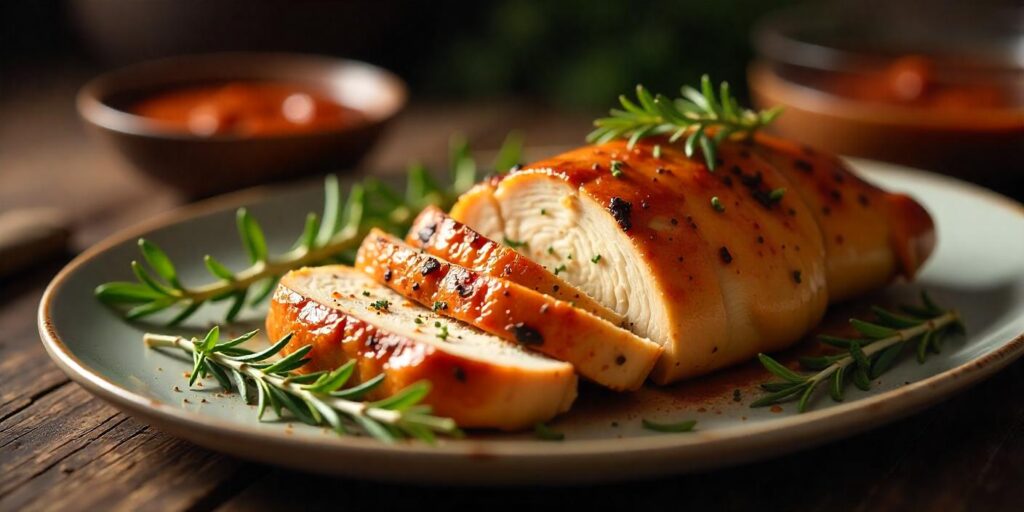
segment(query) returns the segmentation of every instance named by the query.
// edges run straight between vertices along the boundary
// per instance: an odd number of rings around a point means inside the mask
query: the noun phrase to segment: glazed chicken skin
[[[822,232],[826,249],[826,270],[829,298],[833,303],[885,286],[897,273],[911,279],[935,246],[934,226],[928,213],[913,199],[903,194],[888,193],[866,182],[850,171],[839,158],[781,138],[759,134],[749,151],[765,159],[786,176],[795,192],[810,206]]]
[[[663,345],[664,352],[650,378],[662,384],[706,373],[792,344],[819,322],[828,303],[883,285],[899,273],[911,277],[931,251],[935,233],[926,211],[906,196],[886,193],[858,179],[837,160],[773,138],[759,137],[756,142],[722,142],[715,173],[700,160],[688,158],[664,139],[643,140],[630,149],[624,140],[580,148],[482,183],[462,196],[451,210],[451,216],[491,239],[509,239],[527,242],[516,250],[548,268],[561,268],[560,276],[624,317],[626,327]],[[660,157],[653,156],[653,145],[660,144]]]
[[[431,382],[431,391],[424,400],[439,415],[452,418],[461,427],[482,427],[512,430],[528,427],[568,410],[576,396],[577,378],[572,365],[529,352],[521,347],[444,317],[411,302],[351,267],[335,265],[297,270],[284,275],[273,297],[266,321],[267,334],[274,340],[292,332],[292,338],[283,351],[288,354],[308,344],[313,347],[307,356],[310,360],[300,371],[332,370],[352,360],[356,361],[353,381],[358,384],[383,374],[385,379],[371,392],[369,399],[384,398],[420,380]]]

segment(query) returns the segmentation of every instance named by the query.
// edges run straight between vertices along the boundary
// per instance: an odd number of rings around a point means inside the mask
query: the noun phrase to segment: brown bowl
[[[1020,34],[1004,22],[1013,17],[973,8],[962,14],[943,11],[906,13],[887,3],[872,4],[873,8],[847,4],[823,6],[804,6],[777,14],[761,22],[753,37],[759,57],[749,68],[749,81],[754,102],[759,108],[781,105],[786,108],[772,129],[813,146],[839,153],[872,158],[953,174],[991,185],[1024,181],[1020,159],[1024,141],[1024,60],[1016,50],[1024,41]],[[930,83],[977,94],[978,87],[1004,92],[1002,102],[951,109],[937,108],[928,102],[879,100],[836,91],[835,85],[879,76],[909,59],[932,63]]]
[[[363,62],[310,55],[267,53],[220,53],[157,60],[124,68],[99,76],[85,85],[78,94],[77,105],[80,116],[104,138],[109,141],[139,170],[152,178],[195,196],[208,195],[258,184],[322,172],[351,168],[368,152],[386,124],[405,104],[407,94],[405,84],[390,72]],[[303,133],[248,136],[235,134],[196,135],[175,129],[127,111],[126,106],[147,94],[175,87],[237,80],[278,81],[305,86],[363,114],[364,122]]]

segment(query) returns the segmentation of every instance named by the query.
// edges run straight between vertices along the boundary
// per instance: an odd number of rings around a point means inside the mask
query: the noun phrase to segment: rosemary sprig
[[[352,186],[346,200],[342,201],[338,180],[333,175],[325,179],[325,206],[322,214],[308,213],[303,230],[292,249],[278,256],[269,253],[263,230],[254,217],[244,207],[237,211],[236,222],[241,241],[250,259],[250,266],[241,270],[232,270],[209,254],[204,257],[205,267],[215,280],[199,286],[186,286],[180,278],[175,265],[164,251],[151,241],[144,239],[138,241],[143,262],[132,261],[130,266],[137,280],[105,283],[96,288],[95,293],[102,302],[124,309],[125,319],[140,319],[170,308],[179,309],[168,324],[175,325],[187,319],[206,303],[231,300],[224,320],[231,323],[246,305],[255,305],[266,299],[273,291],[280,276],[290,270],[335,260],[349,262],[360,241],[372,227],[379,227],[396,234],[404,234],[419,210],[431,204],[447,208],[477,181],[477,166],[464,139],[457,136],[452,138],[450,154],[450,186],[439,186],[424,165],[414,163],[408,168],[405,195],[399,194],[377,179],[368,178]],[[511,132],[506,138],[494,163],[496,170],[505,171],[520,160],[522,147],[521,136]]]
[[[430,407],[421,403],[431,389],[428,381],[417,382],[384,399],[372,402],[358,401],[383,381],[383,375],[352,387],[344,388],[354,373],[355,361],[351,361],[332,371],[298,374],[293,372],[310,361],[306,357],[312,347],[307,345],[283,357],[274,359],[291,339],[290,333],[265,350],[254,352],[239,346],[256,335],[256,330],[219,344],[219,327],[213,327],[202,340],[148,333],[143,336],[147,347],[181,348],[195,361],[188,385],[193,385],[198,378],[212,375],[225,391],[238,391],[247,402],[258,404],[258,416],[261,420],[269,404],[278,417],[296,419],[311,425],[327,425],[340,434],[349,434],[354,426],[380,441],[391,443],[399,439],[414,438],[430,443],[434,442],[436,434],[460,436],[461,432],[453,420],[432,415]]]
[[[758,129],[773,122],[781,112],[781,107],[758,111],[742,108],[732,95],[727,82],[721,82],[717,96],[708,75],[702,75],[700,91],[688,86],[681,87],[681,97],[672,99],[660,94],[654,96],[641,85],[636,88],[637,103],[622,95],[618,98],[623,109],[611,109],[610,116],[594,120],[595,129],[586,137],[589,143],[601,143],[620,138],[628,139],[628,147],[632,148],[639,139],[650,136],[669,135],[669,142],[676,142],[685,136],[684,152],[690,158],[699,146],[709,170],[714,170],[716,166],[717,143],[731,136],[748,136]]]
[[[864,391],[870,390],[871,381],[891,368],[906,346],[914,346],[918,362],[923,364],[929,352],[939,353],[941,340],[950,333],[964,333],[964,326],[958,311],[942,309],[923,291],[921,306],[903,306],[899,313],[876,307],[872,308],[875,318],[874,323],[854,318],[849,323],[863,336],[859,338],[848,338],[825,335],[819,336],[820,342],[842,349],[846,352],[818,357],[804,357],[799,360],[802,367],[818,373],[798,373],[765,354],[758,355],[761,364],[781,380],[760,385],[767,393],[750,407],[761,407],[798,399],[798,412],[805,412],[810,399],[819,385],[827,382],[829,394],[834,401],[842,401],[847,381],[852,381],[855,386]]]

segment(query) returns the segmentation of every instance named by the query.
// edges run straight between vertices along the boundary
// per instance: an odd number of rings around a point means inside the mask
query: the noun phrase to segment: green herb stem
[[[963,322],[956,310],[941,310],[926,294],[922,293],[924,307],[907,307],[903,309],[915,312],[913,316],[895,313],[877,307],[873,308],[877,323],[851,318],[851,325],[865,337],[853,339],[825,335],[818,337],[823,343],[844,348],[846,353],[813,358],[801,358],[801,365],[819,371],[809,374],[799,373],[788,368],[765,354],[759,354],[758,358],[764,367],[782,380],[761,385],[768,393],[750,406],[761,407],[798,399],[798,412],[804,412],[814,391],[820,384],[830,381],[829,394],[836,401],[842,401],[846,378],[851,377],[854,384],[862,390],[870,390],[870,380],[891,368],[906,342],[916,341],[918,361],[923,362],[928,351],[938,352],[938,341],[949,331],[963,331]]]

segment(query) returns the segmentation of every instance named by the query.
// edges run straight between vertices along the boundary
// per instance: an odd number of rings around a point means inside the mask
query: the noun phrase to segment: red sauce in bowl
[[[191,86],[159,92],[137,102],[128,109],[131,113],[148,118],[170,128],[199,136],[231,135],[246,136],[269,136],[333,130],[363,123],[365,118],[359,111],[349,108],[310,88],[288,83],[247,81]]]
[[[1013,106],[1013,100],[1005,87],[983,81],[954,83],[939,79],[934,63],[929,59],[921,56],[906,56],[894,60],[884,69],[862,74],[828,75],[820,79],[819,88],[847,98],[876,103],[911,106],[942,110],[1000,109]]]

